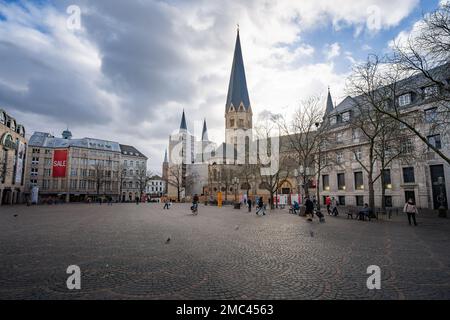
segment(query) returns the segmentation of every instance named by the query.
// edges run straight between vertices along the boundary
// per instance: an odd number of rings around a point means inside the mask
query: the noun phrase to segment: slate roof
[[[237,109],[242,102],[246,110],[250,107],[250,103],[246,80],[245,70],[244,65],[242,54],[239,31],[238,29],[237,35],[232,68],[230,79],[228,92],[226,106],[226,113],[232,105]]]
[[[119,143],[115,142],[97,139],[90,138],[74,139],[68,140],[70,139],[57,138],[48,133],[40,132],[35,132],[31,137],[29,141],[29,146],[49,148],[64,148],[75,147],[91,149],[116,152],[121,152]]]
[[[120,144],[121,153],[125,155],[129,155],[134,156],[143,157],[147,159],[148,159],[146,156],[134,147],[133,146],[125,145]]]

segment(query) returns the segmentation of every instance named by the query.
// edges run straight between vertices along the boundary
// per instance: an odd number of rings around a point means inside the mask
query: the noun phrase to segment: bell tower
[[[251,135],[251,130],[253,126],[252,119],[252,110],[247,87],[245,71],[240,40],[239,28],[238,27],[233,61],[229,85],[225,111],[225,121],[226,135],[225,140],[227,144],[236,145],[238,142],[238,137],[240,134]]]

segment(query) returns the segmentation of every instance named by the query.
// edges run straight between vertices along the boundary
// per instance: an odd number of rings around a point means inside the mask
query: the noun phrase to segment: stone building
[[[165,180],[161,177],[157,175],[153,175],[149,180],[147,184],[146,190],[146,194],[150,196],[152,198],[157,198],[161,197],[165,195],[166,185],[166,184]]]
[[[135,201],[136,197],[141,197],[143,192],[146,190],[147,174],[147,157],[133,146],[124,145],[120,144],[121,154],[121,164],[120,183],[122,187],[120,192],[121,196],[121,201]]]
[[[105,199],[110,197],[115,201],[119,199],[119,166],[121,158],[121,152],[120,145],[116,142],[90,138],[72,139],[71,131],[65,130],[61,138],[55,137],[48,133],[36,132],[30,137],[27,155],[28,159],[26,170],[26,182],[27,192],[29,196],[35,186],[39,191],[39,201],[80,201],[95,200],[99,198]]]
[[[25,129],[22,125],[18,124],[14,118],[1,109],[0,110],[0,205],[6,205],[20,203],[24,202],[25,176],[25,171],[27,142],[25,136]]]

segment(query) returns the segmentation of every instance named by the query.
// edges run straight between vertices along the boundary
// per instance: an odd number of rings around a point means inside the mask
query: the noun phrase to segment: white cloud
[[[324,53],[327,59],[327,60],[331,60],[341,55],[341,48],[340,44],[336,42],[337,43],[328,44],[325,46]]]
[[[241,38],[251,102],[255,115],[262,111],[282,108],[287,113],[298,105],[299,101],[310,95],[324,95],[329,84],[337,100],[343,97],[343,84],[346,73],[337,73],[333,61],[318,61],[315,48],[303,40],[302,34],[333,24],[334,29],[355,27],[355,37],[367,31],[376,32],[367,29],[368,9],[372,4],[372,0],[349,1],[345,0],[263,1],[212,1],[208,0],[176,1],[93,1],[81,0],[77,1],[82,10],[82,30],[74,33],[67,30],[65,8],[74,1],[63,0],[51,7],[42,5],[36,6],[23,0],[22,5],[0,2],[0,11],[7,19],[0,22],[0,54],[3,60],[0,66],[0,102],[10,113],[19,115],[30,130],[47,130],[57,134],[69,124],[75,136],[93,136],[134,145],[150,157],[150,165],[155,171],[159,170],[169,134],[178,127],[181,109],[185,107],[189,124],[206,116],[211,138],[218,142],[223,141],[223,113],[234,47],[236,24],[241,25]],[[381,11],[380,30],[396,26],[418,5],[418,0],[381,0],[376,2]],[[333,43],[327,55],[329,59],[337,58],[342,52],[339,43]]]

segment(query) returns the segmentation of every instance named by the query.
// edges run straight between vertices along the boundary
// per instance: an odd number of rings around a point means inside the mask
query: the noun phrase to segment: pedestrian
[[[164,208],[162,209],[166,210],[165,209],[169,210],[170,208],[170,203],[169,199],[166,199],[165,202]]]
[[[327,196],[325,200],[325,203],[327,208],[327,212],[330,216],[331,214],[331,209],[330,211],[331,205],[331,200],[330,196]]]
[[[263,215],[266,215],[265,210],[264,201],[263,203],[263,199],[261,196],[258,200],[258,208],[256,212],[256,213],[258,216],[261,211]]]
[[[310,200],[309,196],[306,197],[305,206],[305,213],[308,218],[307,220],[311,222],[314,215],[314,203]]]
[[[407,214],[409,225],[411,225],[411,217],[413,221],[415,226],[417,226],[416,218],[416,214],[418,214],[418,210],[415,204],[414,205],[414,201],[411,197],[405,204],[403,211],[403,212]]]
[[[249,198],[247,201],[248,208],[248,212],[251,212],[252,208],[252,200]]]
[[[137,196],[135,197],[136,205],[139,205],[140,200],[139,197],[140,196]]]
[[[108,198],[108,205],[111,206],[113,205],[113,200],[111,196],[109,197]]]
[[[365,207],[360,211],[359,212],[359,220],[363,220],[364,222],[366,215],[369,219],[370,222],[370,209],[367,203],[363,206]]]

